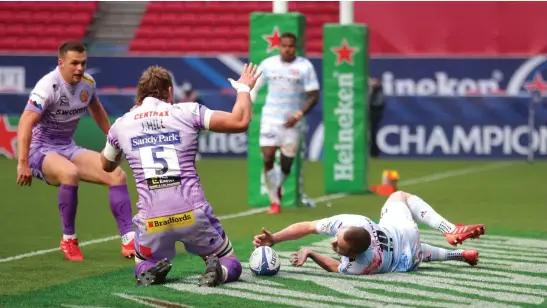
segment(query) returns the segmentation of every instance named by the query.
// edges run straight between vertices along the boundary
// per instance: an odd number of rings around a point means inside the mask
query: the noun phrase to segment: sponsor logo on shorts
[[[266,133],[261,133],[261,136],[266,139],[274,139],[276,136],[276,134],[268,132],[264,132]]]
[[[170,229],[183,227],[191,225],[195,223],[193,212],[189,211],[191,212],[187,212],[179,214],[167,216],[154,218],[146,220],[146,229],[148,233],[154,233],[168,230]]]

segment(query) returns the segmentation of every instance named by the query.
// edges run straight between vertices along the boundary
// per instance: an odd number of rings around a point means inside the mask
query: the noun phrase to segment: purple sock
[[[63,184],[59,186],[58,197],[59,210],[61,217],[63,227],[62,228],[63,234],[70,235],[75,234],[75,221],[77,209],[78,199],[78,186]]]
[[[154,262],[149,260],[145,260],[141,262],[137,264],[136,264],[134,272],[135,277],[138,277],[140,274],[153,267],[156,265],[156,262]]]
[[[240,262],[236,257],[230,256],[226,256],[228,257],[224,257],[220,258],[220,262],[222,266],[224,266],[227,270],[227,278],[225,282],[226,283],[236,281],[240,278],[242,271],[242,267]]]
[[[127,184],[121,185],[113,186],[109,188],[109,198],[111,210],[114,217],[117,223],[120,235],[123,235],[129,232],[133,231],[132,220],[132,213],[131,202],[129,194]]]

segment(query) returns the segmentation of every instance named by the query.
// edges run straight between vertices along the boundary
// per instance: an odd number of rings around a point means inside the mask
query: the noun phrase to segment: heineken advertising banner
[[[323,161],[324,177],[324,188],[326,193],[360,193],[368,191],[367,184],[367,167],[368,161],[367,138],[368,120],[367,113],[368,45],[368,29],[363,25],[348,25],[324,24],[323,41],[324,46],[323,55],[323,107],[324,141]]]
[[[385,114],[378,135],[378,144],[383,158],[468,159],[484,158],[491,159],[524,159],[528,151],[528,108],[530,99],[526,97],[455,97],[443,97],[431,98],[430,97],[387,97]],[[0,94],[0,156],[14,157],[16,150],[16,129],[19,117],[28,99],[28,94]],[[245,158],[247,154],[247,133],[221,134],[205,132],[200,135],[199,144],[199,151],[202,157],[235,157]],[[306,121],[308,128],[305,135],[305,158],[314,161],[322,159],[324,146],[324,129],[321,106],[317,106],[307,117]],[[536,159],[547,159],[547,101],[534,106],[536,123],[533,134],[533,147]],[[101,150],[106,139],[89,116],[84,116],[76,132],[75,139],[79,145],[95,150]],[[112,95],[102,94],[100,98],[107,111],[114,119],[130,109],[133,103],[131,95]],[[203,99],[212,109],[230,110],[233,96],[203,95]]]

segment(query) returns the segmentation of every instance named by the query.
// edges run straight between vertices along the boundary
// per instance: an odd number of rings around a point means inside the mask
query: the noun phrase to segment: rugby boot
[[[281,208],[279,204],[275,203],[272,203],[268,212],[266,213],[271,214],[279,214],[281,212]]]
[[[473,250],[464,250],[462,253],[462,260],[472,266],[473,266],[477,265],[479,258],[479,254],[477,251]]]
[[[201,276],[198,283],[198,286],[206,286],[213,287],[218,285],[223,282],[223,273],[222,266],[219,259],[217,255],[213,254],[210,256],[206,257],[206,272],[203,274]]]
[[[122,242],[121,246],[122,254],[125,258],[133,258],[136,254],[134,244],[134,240],[131,240],[129,243],[125,244]]]
[[[76,239],[69,239],[67,240],[61,239],[60,244],[60,248],[64,255],[67,260],[74,261],[83,261],[83,256],[79,247],[78,240]]]
[[[456,224],[455,229],[451,232],[444,233],[445,237],[449,244],[453,246],[457,246],[457,244],[461,244],[467,239],[471,238],[475,239],[478,238],[485,233],[485,225],[481,224],[465,225],[460,224]]]
[[[172,265],[170,261],[166,259],[162,259],[164,260],[159,261],[152,267],[141,273],[137,278],[137,285],[142,286],[148,286],[150,285],[164,283],[167,275],[171,269]]]

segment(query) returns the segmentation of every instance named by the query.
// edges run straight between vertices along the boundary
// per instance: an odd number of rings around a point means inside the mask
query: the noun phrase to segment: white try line
[[[512,164],[508,162],[506,163],[494,163],[479,167],[474,167],[449,171],[445,172],[432,174],[424,177],[421,177],[400,182],[399,186],[407,186],[437,181],[442,179],[465,175],[482,172],[495,169],[503,168]],[[0,259],[0,263],[8,262],[55,252],[60,251],[60,248],[45,249],[5,258]],[[244,217],[267,211],[269,208],[259,208],[217,217],[222,221],[235,218]],[[80,243],[80,247],[107,242],[121,238],[117,235],[88,241]],[[350,195],[341,193],[322,196],[312,200],[317,203],[324,202],[345,197]]]

